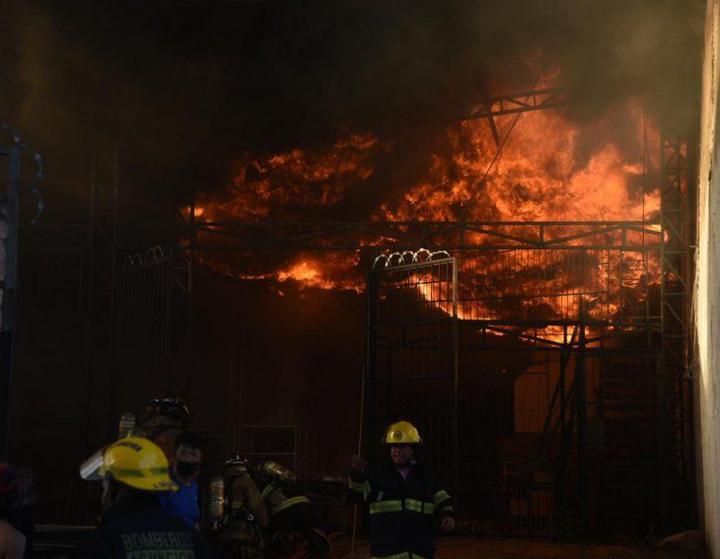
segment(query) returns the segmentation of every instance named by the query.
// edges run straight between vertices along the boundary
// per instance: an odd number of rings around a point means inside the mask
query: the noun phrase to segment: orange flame
[[[469,206],[465,218],[469,220],[536,221],[639,220],[659,210],[659,194],[657,190],[649,191],[643,183],[644,168],[642,161],[629,159],[615,142],[606,142],[596,148],[585,161],[579,157],[580,145],[592,131],[582,129],[557,111],[539,111],[522,115],[494,166],[489,167],[497,149],[491,130],[485,121],[468,121],[446,129],[447,153],[433,155],[426,179],[407,190],[401,201],[384,203],[375,215],[377,219],[407,220],[412,219],[457,220],[458,207]],[[642,114],[633,102],[624,108],[628,118],[642,131]],[[504,116],[495,120],[498,128],[506,133],[514,117]],[[649,129],[650,141],[658,137],[656,130]]]
[[[430,158],[423,179],[407,187],[399,198],[384,200],[370,217],[375,220],[455,220],[462,216],[467,221],[576,221],[643,220],[658,213],[661,199],[653,176],[659,164],[657,152],[644,153],[647,145],[659,145],[659,133],[645,121],[639,103],[631,101],[595,122],[579,125],[558,111],[540,111],[522,114],[495,163],[491,165],[498,147],[487,121],[467,121],[451,125],[444,132],[440,146]],[[352,189],[374,175],[375,156],[393,149],[369,134],[356,134],[338,141],[326,150],[293,150],[264,157],[243,154],[236,163],[236,173],[227,190],[221,196],[204,196],[194,215],[208,222],[228,218],[243,220],[302,219],[308,214],[345,201]],[[485,286],[500,301],[511,292],[521,294],[519,312],[562,315],[561,300],[541,293],[561,293],[577,307],[581,299],[587,303],[589,317],[610,316],[621,312],[620,286],[640,286],[642,282],[655,283],[659,275],[659,263],[643,260],[642,254],[624,253],[622,272],[610,269],[610,263],[597,261],[583,277],[557,277],[532,280],[532,264],[523,264],[511,273],[527,278],[527,285],[507,280],[505,287],[496,282]],[[362,291],[365,283],[356,268],[360,258],[357,253],[351,258],[340,254],[322,256],[300,254],[265,273],[246,273],[215,257],[204,256],[206,263],[219,271],[241,279],[296,283],[300,287]],[[459,304],[457,311],[459,319],[490,319],[496,310],[481,301]],[[453,312],[447,302],[437,303],[430,286],[419,282],[418,294],[445,312]],[[498,117],[495,122],[502,139],[508,133],[516,116]],[[632,132],[620,142],[611,133],[613,118]],[[560,342],[564,333],[559,327],[545,326],[543,336]],[[544,265],[562,269],[562,255],[553,255]],[[499,260],[485,271],[501,273],[503,264]],[[599,277],[606,283],[606,293],[599,293],[596,285]],[[377,245],[381,239],[367,239],[367,245]]]
[[[208,221],[225,218],[253,221],[281,217],[292,210],[326,207],[342,200],[348,183],[367,180],[374,172],[371,159],[380,150],[385,148],[371,135],[356,134],[338,141],[329,150],[294,150],[265,157],[254,157],[247,153],[240,156],[234,165],[235,174],[226,191],[220,196],[203,196]]]

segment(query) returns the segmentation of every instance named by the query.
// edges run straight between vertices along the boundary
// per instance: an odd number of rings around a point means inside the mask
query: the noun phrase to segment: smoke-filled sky
[[[212,190],[226,184],[231,163],[241,153],[274,153],[300,148],[329,146],[351,133],[367,133],[394,145],[392,161],[378,164],[392,167],[399,183],[415,181],[413,161],[425,160],[434,148],[431,141],[453,116],[466,112],[483,95],[526,89],[533,85],[539,67],[561,70],[557,82],[568,86],[573,104],[568,113],[578,120],[589,119],[630,95],[643,97],[647,112],[658,122],[691,130],[697,103],[697,86],[704,7],[703,0],[605,0],[523,1],[435,0],[279,2],[266,0],[154,0],[126,2],[35,0],[7,0],[0,9],[0,35],[4,53],[0,69],[0,119],[14,123],[47,160],[49,197],[84,189],[90,151],[105,141],[122,145],[124,182],[140,196],[155,199],[188,199],[191,192]]]

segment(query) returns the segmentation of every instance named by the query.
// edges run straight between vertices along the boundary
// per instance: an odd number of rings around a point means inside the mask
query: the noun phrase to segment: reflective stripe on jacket
[[[454,515],[450,494],[439,487],[432,473],[420,465],[412,466],[405,480],[392,463],[388,463],[382,466],[370,469],[365,480],[357,476],[348,479],[348,489],[351,500],[358,502],[367,502],[369,510],[369,537],[372,558],[393,559],[431,559],[434,554],[434,530],[435,518]]]

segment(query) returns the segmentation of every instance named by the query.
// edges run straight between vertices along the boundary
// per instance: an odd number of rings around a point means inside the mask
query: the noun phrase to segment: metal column
[[[113,392],[114,374],[114,326],[117,261],[117,230],[119,171],[119,158],[117,148],[95,153],[92,163],[90,181],[90,220],[87,240],[88,246],[86,328],[86,387],[84,449],[87,453],[106,443],[115,429],[114,396]]]
[[[660,302],[661,316],[661,348],[662,362],[658,387],[661,404],[658,435],[663,459],[658,473],[661,523],[668,528],[677,527],[679,518],[673,519],[670,503],[677,500],[678,491],[692,491],[694,472],[691,422],[692,418],[690,378],[688,373],[690,268],[691,264],[688,213],[689,178],[688,173],[688,144],[685,140],[663,136],[661,140],[661,226],[662,236]],[[681,516],[693,515],[694,505],[688,501],[687,510]]]

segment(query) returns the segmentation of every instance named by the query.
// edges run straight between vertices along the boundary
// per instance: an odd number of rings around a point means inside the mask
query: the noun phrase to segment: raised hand
[[[358,473],[364,473],[367,468],[367,461],[358,455],[353,455],[351,461],[351,466],[354,471]]]

